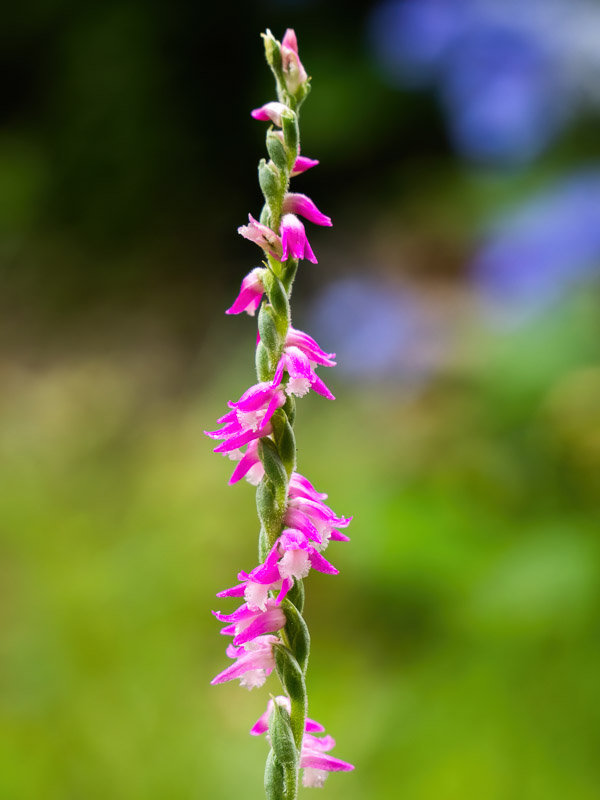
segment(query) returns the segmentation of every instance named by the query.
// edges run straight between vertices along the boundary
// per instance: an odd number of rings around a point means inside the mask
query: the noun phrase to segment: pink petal
[[[286,47],[292,50],[298,55],[298,47],[297,38],[294,30],[289,28],[285,32],[285,33],[281,43],[283,47]]]
[[[311,751],[303,752],[300,761],[300,768],[306,768],[306,767],[328,771],[350,771],[354,770],[354,765],[331,756]]]
[[[307,239],[304,226],[300,220],[293,214],[284,214],[281,221],[280,231],[283,249],[282,255],[280,260],[285,262],[288,258],[301,259],[307,258],[313,263],[317,263],[317,261]]]
[[[319,553],[314,549],[309,554],[309,559],[312,566],[317,571],[327,574],[337,574],[340,572]],[[234,639],[234,644],[238,644],[237,643]]]
[[[243,279],[239,294],[231,307],[225,311],[226,314],[238,314],[244,311],[253,316],[258,308],[265,290],[262,281],[262,276],[265,271],[263,268],[255,268]]]
[[[331,226],[332,222],[330,218],[322,213],[311,199],[304,194],[298,193],[286,193],[283,204],[283,212],[299,214],[315,224],[325,226]]]
[[[293,166],[292,171],[290,177],[294,177],[321,163],[317,160],[302,156],[298,156]]]
[[[262,121],[270,121],[281,128],[282,122],[281,117],[288,109],[284,104],[277,102],[270,102],[251,111],[251,115],[254,119]]]

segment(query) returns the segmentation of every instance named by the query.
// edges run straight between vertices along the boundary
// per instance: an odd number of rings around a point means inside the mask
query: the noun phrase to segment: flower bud
[[[297,118],[295,114],[290,115],[282,115],[281,120],[285,145],[289,154],[293,154],[293,158],[290,159],[292,163],[291,162],[290,169],[295,161],[299,145],[299,139]]]
[[[269,352],[262,342],[258,342],[256,352],[255,361],[257,373],[259,380],[265,382],[270,380],[272,376],[272,371],[269,359]]]
[[[285,172],[288,168],[288,157],[282,139],[281,132],[269,131],[266,138],[266,145],[269,156],[275,164],[280,170]]]
[[[282,61],[281,46],[280,44],[268,28],[265,33],[261,35],[263,39],[266,60],[274,73],[276,78],[279,80],[282,75]]]
[[[275,164],[271,161],[267,163],[265,159],[261,159],[258,169],[259,181],[260,186],[266,201],[272,209],[281,203],[281,176],[279,171]]]
[[[296,442],[293,430],[285,414],[281,410],[277,410],[271,419],[273,429],[274,441],[277,446],[281,460],[289,477],[294,472],[296,464]]]
[[[266,437],[260,440],[259,451],[260,457],[265,469],[266,476],[280,494],[282,492],[285,494],[287,487],[287,477],[285,469],[275,445],[271,440]]]
[[[281,347],[281,340],[274,317],[273,310],[270,306],[263,304],[259,312],[258,319],[258,328],[261,341],[269,352],[269,356],[272,361],[276,359]]]
[[[288,92],[294,96],[298,94],[298,90],[306,84],[308,80],[308,76],[298,56],[298,47],[296,35],[293,29],[287,29],[280,46],[280,54],[285,85]]]

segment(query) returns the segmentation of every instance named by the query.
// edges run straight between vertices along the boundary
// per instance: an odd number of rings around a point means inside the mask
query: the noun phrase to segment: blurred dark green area
[[[5,9],[0,37],[4,93],[0,142],[0,382],[0,693],[0,795],[8,800],[66,800],[260,797],[266,743],[246,735],[269,697],[265,689],[248,693],[235,684],[209,687],[210,678],[225,667],[224,641],[212,615],[216,593],[255,564],[257,527],[251,486],[227,487],[231,463],[214,455],[203,432],[253,380],[254,322],[221,315],[259,255],[234,230],[261,207],[254,166],[263,153],[264,126],[249,119],[249,109],[273,98],[259,35],[268,25],[279,38],[292,25],[314,85],[302,115],[303,152],[322,163],[297,183],[335,220],[333,229],[309,231],[320,265],[302,264],[294,296],[298,327],[310,324],[310,299],[319,289],[360,266],[363,277],[409,280],[424,299],[444,306],[453,321],[452,347],[443,363],[422,383],[324,376],[339,400],[309,397],[298,406],[299,466],[340,514],[354,514],[350,544],[334,544],[327,553],[341,574],[308,578],[306,615],[314,641],[308,680],[311,713],[338,741],[334,755],[357,764],[354,774],[331,776],[322,790],[327,797],[427,800],[596,800],[600,783],[599,595],[600,449],[600,327],[598,290],[586,285],[518,328],[495,333],[470,307],[465,265],[486,222],[580,159],[600,156],[592,122],[576,124],[535,166],[509,173],[470,169],[454,157],[432,97],[393,91],[380,80],[365,47],[364,27],[369,5],[314,2],[261,2],[240,8],[184,2],[28,2]]]

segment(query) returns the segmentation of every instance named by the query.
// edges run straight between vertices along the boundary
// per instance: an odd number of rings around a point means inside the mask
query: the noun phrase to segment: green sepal
[[[288,169],[291,171],[296,159],[299,149],[299,135],[297,118],[295,112],[291,112],[287,114],[282,114],[282,126],[284,141],[286,147],[288,160]]]
[[[264,467],[266,478],[273,484],[277,495],[285,498],[287,490],[287,474],[276,445],[270,438],[260,438],[258,452]]]
[[[310,92],[311,90],[310,76],[306,81],[301,84],[300,85],[294,95],[294,101],[293,107],[298,110]]]
[[[268,130],[266,138],[266,146],[268,154],[276,166],[285,174],[289,169],[288,161],[289,161],[287,152],[281,139],[276,133],[271,130]]]
[[[271,219],[270,210],[268,204],[265,204],[262,209],[259,219],[260,223],[270,228],[271,226]]]
[[[278,675],[291,701],[291,713],[290,717],[292,730],[297,747],[301,747],[307,710],[307,700],[304,676],[302,671],[292,652],[284,644],[274,644],[273,647]]]
[[[275,366],[280,354],[282,343],[281,337],[279,333],[275,314],[271,306],[263,302],[258,315],[258,328],[261,342],[267,349],[269,356],[271,368]]]
[[[269,720],[269,732],[271,740],[271,745],[277,759],[285,768],[291,766],[297,769],[298,761],[298,752],[292,731],[289,712],[274,701],[272,711]]]
[[[295,421],[296,411],[296,398],[292,395],[288,395],[285,403],[282,409],[285,413],[291,426],[293,426]]]
[[[266,559],[270,549],[269,546],[267,533],[264,527],[261,524],[258,541],[258,557],[259,563],[263,563]]]
[[[281,278],[284,288],[288,294],[288,298],[291,293],[291,287],[296,275],[299,263],[297,259],[293,259],[289,258],[283,265]]]
[[[278,217],[282,199],[282,195],[281,182],[282,184],[281,174],[277,167],[272,161],[266,162],[264,158],[260,160],[258,168],[259,183],[263,194],[271,210],[273,216]]]
[[[256,369],[258,380],[261,382],[265,382],[271,380],[273,376],[274,369],[271,368],[268,351],[262,342],[259,342],[256,349],[255,358]]]
[[[301,579],[295,578],[292,587],[288,593],[287,597],[291,603],[295,606],[299,613],[302,614],[305,600],[305,593],[303,581]]]
[[[264,784],[265,792],[267,800],[283,800],[286,796],[286,791],[284,771],[283,765],[278,761],[272,748],[268,755],[265,767]]]
[[[269,548],[272,547],[281,532],[282,524],[282,519],[285,508],[285,499],[281,499],[281,493],[278,493],[270,480],[263,478],[257,488],[256,499],[257,511],[261,524],[265,530]]]
[[[285,628],[291,650],[294,654],[296,660],[303,673],[306,673],[307,664],[310,651],[310,635],[305,621],[295,605],[286,597],[282,602],[281,607],[286,617],[287,623]]]
[[[265,51],[265,56],[268,64],[273,72],[278,84],[278,88],[284,85],[283,71],[280,42],[276,39],[268,28],[265,33],[261,35],[263,39]]]
[[[272,272],[268,272],[264,275],[263,282],[267,295],[277,317],[278,329],[283,338],[287,334],[287,330],[289,326],[290,314],[289,302],[287,293],[280,279]]]
[[[290,477],[296,466],[296,442],[294,433],[292,428],[285,413],[282,409],[278,409],[273,415],[271,419],[271,423],[273,427],[273,437],[279,453],[280,458],[287,472]]]

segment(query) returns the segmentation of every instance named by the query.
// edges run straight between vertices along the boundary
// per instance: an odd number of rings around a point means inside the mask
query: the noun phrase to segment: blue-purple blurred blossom
[[[600,38],[600,5],[586,0],[413,0],[386,0],[373,9],[369,27],[370,43],[382,71],[394,85],[412,87],[433,85],[440,98],[455,146],[467,157],[494,163],[518,164],[529,161],[545,149],[560,132],[583,103],[597,102],[599,97],[588,89],[600,72],[600,48],[589,47],[591,40]]]
[[[551,190],[529,202],[494,225],[474,260],[472,273],[475,285],[482,299],[495,318],[504,321],[520,321],[526,319],[557,301],[570,289],[592,279],[600,273],[600,167],[573,175]]]
[[[452,67],[440,77],[440,92],[448,117],[448,124],[457,149],[477,159],[501,162],[526,162],[537,156],[555,137],[569,117],[569,99],[555,62],[544,48],[518,31],[489,27],[464,36],[452,57]]]
[[[340,372],[351,378],[360,379],[365,378],[388,382],[420,383],[438,366],[441,359],[445,337],[441,334],[439,321],[426,309],[423,301],[418,295],[397,285],[379,280],[370,275],[368,279],[360,277],[350,277],[331,283],[318,295],[311,308],[311,327],[315,332],[318,341],[325,342],[328,349],[336,352],[336,359]]]

